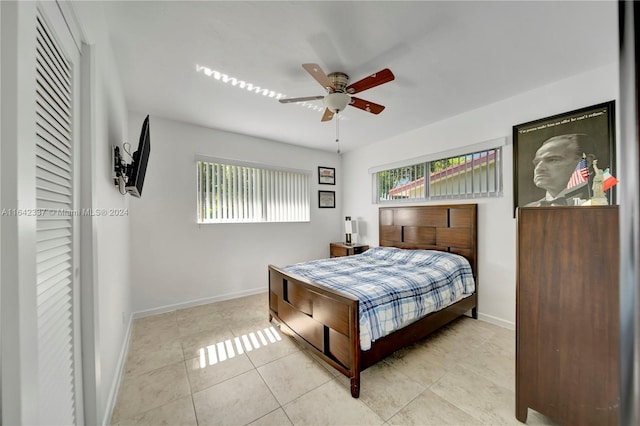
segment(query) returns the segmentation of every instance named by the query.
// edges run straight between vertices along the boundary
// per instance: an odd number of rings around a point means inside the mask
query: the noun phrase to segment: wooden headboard
[[[379,209],[379,245],[411,249],[429,249],[452,252],[466,257],[470,263],[474,274],[477,278],[477,204],[462,204],[458,205],[416,206],[398,207],[384,207]]]

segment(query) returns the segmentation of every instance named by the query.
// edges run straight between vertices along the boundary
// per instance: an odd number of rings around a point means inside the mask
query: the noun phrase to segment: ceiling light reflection
[[[196,71],[205,74],[206,76],[214,78],[214,79],[241,89],[244,89],[251,92],[272,98],[280,99],[286,96],[286,95],[276,92],[266,88],[263,88],[228,75],[210,68],[196,64]]]
[[[234,87],[240,88],[256,94],[260,94],[264,96],[278,100],[287,97],[287,95],[265,88],[247,82],[208,67],[196,64],[196,71],[223,83],[229,84]],[[325,107],[316,103],[306,102],[299,102],[298,105],[320,112],[324,111]]]

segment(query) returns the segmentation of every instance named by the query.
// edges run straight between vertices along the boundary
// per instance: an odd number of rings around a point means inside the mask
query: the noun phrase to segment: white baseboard
[[[102,426],[108,426],[112,424],[111,419],[117,398],[124,372],[124,368],[128,352],[133,320],[133,314],[129,319],[123,344],[117,363],[116,370],[118,373],[111,385],[106,405],[105,416],[102,422]]]
[[[147,316],[159,314],[206,304],[228,300],[262,293],[265,293],[265,298],[267,290],[263,287],[257,288],[211,297],[192,301],[179,303],[146,310],[134,312],[132,315],[133,319],[143,318]]]
[[[478,315],[478,319],[483,321],[497,325],[511,330],[515,330],[515,323],[510,321],[507,321],[503,319],[489,315],[485,314],[483,314],[479,312]]]

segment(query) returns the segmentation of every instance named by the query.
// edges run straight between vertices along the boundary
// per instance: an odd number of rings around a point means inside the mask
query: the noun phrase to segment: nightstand
[[[348,256],[365,252],[369,249],[369,245],[357,244],[348,244],[340,242],[330,243],[330,257],[335,257]]]

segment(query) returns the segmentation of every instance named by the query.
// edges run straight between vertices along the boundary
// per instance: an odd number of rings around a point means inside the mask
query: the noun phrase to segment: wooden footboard
[[[467,258],[474,273],[476,288],[475,293],[451,305],[429,315],[372,343],[371,349],[364,352],[360,348],[358,300],[352,297],[313,283],[303,278],[292,276],[274,266],[269,265],[269,293],[270,319],[274,318],[280,323],[283,330],[350,379],[352,396],[358,398],[360,389],[360,372],[397,350],[425,337],[432,332],[469,311],[477,319],[477,204],[459,204],[457,205],[391,207],[379,208],[379,224],[380,246],[393,246],[402,248],[439,250],[458,254]]]
[[[273,265],[269,265],[269,306],[270,320],[274,318],[280,323],[281,330],[294,338],[318,356],[350,379],[352,396],[357,399],[360,389],[360,375],[362,371],[399,349],[417,341],[469,311],[475,312],[477,304],[477,294],[473,294],[439,311],[433,313],[399,330],[372,343],[370,350],[364,352],[360,350],[358,300],[349,296],[315,284],[303,278],[291,276]]]
[[[318,286],[303,278],[292,277],[273,265],[269,265],[269,303],[270,319],[275,318],[281,325],[281,329],[301,343],[322,359],[351,379],[351,395],[356,398],[359,396],[360,382],[360,348],[358,314],[358,300],[327,288]]]

